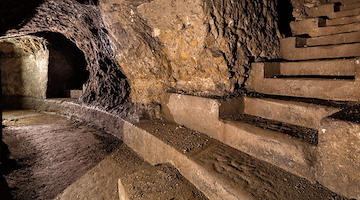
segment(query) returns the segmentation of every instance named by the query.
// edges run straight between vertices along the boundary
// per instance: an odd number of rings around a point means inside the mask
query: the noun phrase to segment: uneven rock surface
[[[278,58],[279,39],[288,30],[289,14],[293,8],[295,18],[299,19],[303,17],[304,6],[313,6],[319,4],[320,0],[309,0],[280,2],[276,0],[235,1],[217,0],[197,0],[189,2],[180,0],[167,1],[163,0],[139,0],[135,1],[121,0],[80,1],[70,0],[57,1],[53,0],[42,0],[29,3],[27,12],[22,15],[15,17],[4,16],[7,20],[2,20],[2,28],[1,32],[8,36],[18,36],[22,34],[32,34],[42,32],[57,32],[62,34],[76,45],[84,53],[90,74],[81,101],[108,110],[122,110],[130,106],[126,103],[129,99],[134,103],[149,105],[160,103],[162,94],[167,90],[207,96],[222,96],[234,93],[242,87],[247,78],[247,72],[250,67],[250,62]],[[2,10],[9,10],[9,14],[23,11],[24,7],[16,7],[10,2],[6,4],[6,0]]]
[[[100,12],[99,8],[91,4],[82,4],[73,0],[64,0],[60,1],[54,0],[45,0],[34,9],[33,15],[28,18],[23,19],[25,23],[17,29],[8,30],[6,33],[7,36],[18,36],[24,34],[32,34],[42,32],[54,32],[61,33],[71,41],[76,44],[81,51],[83,51],[88,64],[87,68],[90,73],[88,82],[85,85],[85,91],[81,101],[109,110],[114,109],[122,110],[128,106],[123,104],[127,101],[129,94],[129,87],[125,76],[122,72],[118,64],[114,59],[114,55],[110,46],[106,30],[100,16]],[[22,12],[21,7],[17,8],[10,7],[18,12]],[[7,9],[12,4],[4,4],[3,9]]]
[[[246,80],[250,62],[278,58],[279,38],[287,31],[288,15],[281,13],[290,13],[293,5],[295,10],[303,10],[304,5],[311,6],[316,5],[320,2],[312,0],[281,2],[274,0],[237,1],[213,0],[209,1],[199,0],[188,2],[177,0],[172,1],[158,0],[140,0],[136,1],[120,0],[83,1],[67,0],[60,1],[50,0],[34,2],[34,11],[31,15],[27,15],[20,27],[13,27],[9,22],[15,23],[17,19],[8,20],[3,27],[16,28],[5,32],[9,36],[13,36],[47,31],[60,33],[76,44],[86,57],[90,74],[85,90],[82,101],[108,110],[113,109],[122,110],[127,105],[119,105],[128,101],[129,96],[133,103],[145,104],[160,103],[162,94],[167,90],[207,96],[222,96],[236,92]],[[21,7],[15,9],[21,11]]]
[[[103,17],[110,36],[116,59],[129,79],[131,87],[131,99],[135,102],[147,103],[161,101],[160,96],[166,90],[179,91],[199,95],[213,95],[222,96],[233,92],[243,84],[249,64],[252,60],[273,58],[277,56],[278,48],[276,1],[242,1],[232,2],[221,0],[206,1],[202,0],[188,1],[175,0],[171,1],[162,0],[146,1],[109,0],[100,2]]]

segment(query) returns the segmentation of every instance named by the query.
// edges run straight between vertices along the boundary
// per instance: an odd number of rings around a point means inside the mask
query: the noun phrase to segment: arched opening
[[[18,96],[40,98],[79,98],[82,94],[82,89],[83,85],[88,79],[90,73],[86,70],[87,64],[84,54],[77,46],[62,35],[58,33],[43,32],[32,36],[25,36],[0,40],[0,64],[2,73],[1,77],[2,83],[3,94],[7,96]]]
[[[278,27],[281,33],[285,35],[284,36],[288,37],[292,35],[291,34],[290,22],[295,20],[292,14],[293,10],[293,8],[292,4],[290,0],[286,0],[284,1],[279,1],[277,8],[278,16]]]
[[[87,81],[90,73],[86,70],[87,64],[85,57],[82,51],[73,43],[64,36],[62,34],[50,32],[42,32],[35,35],[45,38],[47,42],[47,47],[49,51],[48,78],[48,81],[46,95],[47,98],[65,98],[69,97],[76,98],[81,97],[83,84]]]

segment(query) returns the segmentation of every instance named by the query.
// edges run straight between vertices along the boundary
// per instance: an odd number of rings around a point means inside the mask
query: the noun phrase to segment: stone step
[[[127,142],[135,151],[150,162],[155,164],[166,162],[173,163],[185,177],[193,175],[193,179],[189,179],[193,184],[202,188],[209,186],[216,187],[212,190],[207,189],[209,199],[270,199],[286,199],[290,194],[294,199],[311,198],[319,198],[317,192],[323,192],[321,186],[314,191],[309,191],[305,188],[306,193],[297,191],[291,182],[291,187],[286,187],[282,184],[276,183],[273,179],[280,181],[287,181],[288,177],[288,172],[277,168],[282,172],[274,173],[274,166],[264,162],[260,159],[253,158],[246,154],[240,151],[201,134],[175,124],[164,121],[143,121],[135,125],[140,129],[131,128],[131,130],[125,129],[134,138]],[[247,150],[252,154],[267,160],[272,160],[280,165],[288,165],[291,169],[299,167],[301,162],[305,165],[307,170],[301,172],[309,176],[313,173],[312,169],[307,169],[312,160],[311,156],[315,147],[295,140],[295,145],[292,141],[292,138],[287,136],[283,138],[276,135],[268,135],[270,132],[263,132],[265,129],[258,128],[245,123],[244,126],[240,126],[241,131],[249,128],[251,132],[249,135],[241,135],[240,131],[233,135],[223,135],[230,141],[242,145],[242,149]],[[231,130],[234,122],[224,122],[224,128]],[[309,182],[304,179],[299,179],[303,181],[302,187],[307,188]],[[238,136],[245,140],[237,140]],[[290,178],[292,183],[295,178]],[[254,135],[254,131],[260,131]],[[302,160],[305,156],[308,160]],[[225,188],[226,194],[222,193]],[[287,156],[293,157],[289,160]],[[286,149],[284,152],[280,149]],[[247,130],[243,133],[248,133]]]
[[[256,126],[247,122],[245,122],[241,120],[222,120],[220,124],[220,129],[222,133],[221,137],[223,142],[233,147],[250,155],[275,165],[303,177],[309,176],[312,173],[311,158],[316,147],[308,143],[279,132],[270,130],[271,129]]]
[[[360,92],[358,89],[360,86],[360,81],[356,80],[333,79],[319,78],[301,78],[297,77],[291,78],[264,78],[264,68],[267,63],[254,63],[250,72],[249,78],[246,84],[246,88],[250,91],[252,91],[264,94],[287,96],[297,97],[312,98],[341,101],[356,101],[360,100]],[[360,64],[360,62],[356,62],[358,67]]]
[[[244,109],[243,113],[271,120],[273,120],[289,124],[315,129],[317,130],[320,126],[320,122],[323,118],[328,116],[339,111],[339,108],[335,108],[319,105],[307,103],[274,99],[266,98],[250,98],[246,97],[243,101],[244,101]]]
[[[310,128],[295,125],[286,123],[280,121],[272,120],[265,118],[248,114],[238,114],[240,115],[230,117],[226,119],[222,119],[221,122],[228,121],[234,121],[248,124],[255,127],[272,131],[277,132],[276,134],[278,135],[289,136],[294,139],[313,145],[317,145],[318,143],[318,130]]]
[[[360,56],[360,43],[344,44],[339,44],[326,46],[304,47],[306,44],[306,38],[291,37],[289,38],[284,38],[280,40],[280,58],[287,60],[307,60],[316,59],[335,58],[356,57]]]
[[[360,62],[358,59],[338,59],[336,60],[321,60],[309,61],[287,62],[269,62],[264,64],[264,72],[263,77],[266,78],[276,77],[283,76],[327,76],[352,77],[356,78],[359,73],[359,67],[358,63]]]
[[[330,19],[334,19],[338,18],[345,17],[360,15],[360,8],[357,8],[340,11],[340,7],[338,5],[332,4],[326,4],[316,7],[309,8],[305,8],[306,14],[311,18],[324,16]]]
[[[83,93],[83,90],[70,90],[70,98],[77,99],[81,97]]]
[[[329,35],[344,33],[351,32],[360,31],[360,23],[354,23],[341,25],[333,26],[326,26],[326,19],[318,18],[310,18],[304,20],[298,21],[294,21],[290,23],[291,28],[293,36],[304,35],[308,35],[312,37],[315,37]]]
[[[306,42],[305,45],[308,46],[317,46],[326,45],[339,44],[356,43],[360,42],[360,31],[358,32],[342,33],[340,34],[325,36],[310,38],[306,38]]]
[[[190,199],[207,200],[207,198],[182,176],[173,166],[166,164],[156,166],[152,166],[141,158],[126,145],[122,145],[98,164],[69,186],[53,200],[87,199],[119,199],[123,200],[136,199],[170,199],[178,197],[186,199]],[[121,192],[117,193],[119,179],[120,179],[122,188]]]
[[[217,122],[220,118],[222,119],[231,118],[240,114],[251,115],[292,125],[300,126],[308,128],[317,129],[322,118],[330,115],[340,110],[335,108],[318,105],[307,103],[296,102],[265,98],[257,98],[243,97],[226,101],[218,102],[215,100],[205,99],[207,98],[194,97],[183,95],[176,99],[173,97],[168,97],[175,103],[170,103],[166,106],[171,110],[167,117],[168,119],[172,119],[178,123],[199,131],[209,134],[214,137],[219,134]],[[211,110],[216,111],[217,112],[204,112],[199,109],[205,106],[210,107],[205,103],[211,103]],[[208,119],[209,123],[202,126],[202,119],[204,118]],[[185,113],[193,113],[192,117]],[[195,115],[196,113],[200,115]]]
[[[330,13],[332,13],[338,10],[339,10],[339,6],[338,6],[335,4],[325,4],[315,7],[305,7],[305,11],[308,16],[308,17],[312,17],[312,18],[316,17],[325,16]]]
[[[120,200],[134,200],[157,199],[174,199],[179,198],[184,199],[205,200],[209,199],[206,197],[178,172],[175,167],[174,167],[169,164],[160,164],[158,165],[141,169],[118,180],[119,194]]]
[[[346,17],[342,17],[334,19],[327,19],[326,22],[326,26],[330,26],[343,25],[354,23],[360,22],[360,15],[356,15],[354,16]]]
[[[360,0],[331,0],[328,2],[333,3],[340,3],[345,5],[346,4],[351,4],[360,3]]]
[[[360,3],[355,3],[351,4],[348,4],[340,5],[339,8],[340,11],[350,10],[360,8]]]
[[[312,147],[311,142],[316,142],[316,138],[313,133],[302,137],[308,142],[304,142],[298,138],[294,138],[288,135],[305,135],[293,132],[291,128],[287,128],[288,136],[278,131],[267,130],[247,123],[234,120],[234,116],[238,116],[246,110],[245,106],[250,105],[245,103],[244,98],[240,98],[224,100],[198,97],[178,94],[169,94],[166,105],[163,105],[164,117],[177,123],[185,126],[191,129],[204,133],[217,140],[234,148],[264,160],[300,176],[305,178],[312,179],[310,175],[311,167],[306,164],[307,160],[304,156],[303,151],[303,147],[307,149]],[[262,148],[261,152],[267,151],[273,153],[271,157],[250,152],[249,150],[256,147],[247,143],[251,141],[255,143],[257,141],[266,147]],[[287,148],[292,149],[290,154],[284,153],[281,156],[281,148]],[[294,166],[290,168],[289,164]],[[252,139],[246,140],[247,137]],[[249,145],[246,149],[244,146]],[[253,111],[248,109],[250,113]]]
[[[343,11],[333,12],[329,14],[325,15],[327,17],[331,19],[341,18],[342,17],[346,17],[360,15],[360,8],[356,8],[356,9],[347,10]]]

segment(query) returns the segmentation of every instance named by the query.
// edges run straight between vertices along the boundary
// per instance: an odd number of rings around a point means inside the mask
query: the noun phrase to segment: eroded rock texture
[[[132,102],[141,102],[146,103],[159,101],[159,96],[164,89],[164,83],[168,82],[171,73],[169,63],[161,50],[162,48],[160,42],[153,37],[151,33],[152,29],[147,24],[136,12],[136,6],[142,2],[138,1],[107,0],[109,1],[101,1],[100,5],[105,23],[111,39],[113,48],[116,55],[116,59],[127,76],[131,87]]]
[[[249,67],[249,63],[253,61],[272,59],[278,57],[279,37],[281,37],[278,30],[277,19],[277,1],[273,0],[252,0],[238,1],[230,0],[212,0],[208,1],[204,1],[208,16],[210,16],[209,24],[210,26],[210,38],[215,40],[213,44],[210,43],[210,49],[219,48],[223,54],[228,64],[229,69],[232,73],[232,77],[236,79],[236,83],[242,84],[244,79],[244,70]]]
[[[114,51],[118,62],[129,79],[131,87],[131,97],[134,102],[148,103],[161,101],[160,97],[164,90],[169,90],[199,95],[210,95],[223,96],[234,92],[243,84],[250,61],[260,59],[277,58],[278,48],[277,19],[276,9],[277,4],[275,0],[238,1],[216,0],[207,1],[203,0],[186,1],[180,0],[155,0],[151,1],[103,0],[100,5],[106,26],[110,33]]]
[[[61,33],[74,43],[83,51],[88,64],[87,68],[90,72],[89,80],[85,85],[85,91],[81,101],[109,110],[124,108],[123,104],[129,100],[133,103],[149,105],[160,103],[165,91],[183,92],[195,95],[210,96],[224,96],[236,93],[246,81],[247,71],[252,61],[259,61],[276,58],[278,54],[279,40],[283,31],[278,29],[278,18],[279,4],[278,0],[245,0],[241,1],[215,0],[195,0],[191,1],[177,0],[65,0],[46,0],[37,2],[32,17],[28,17],[23,20],[20,27],[9,25],[4,27],[15,29],[7,31],[7,35],[27,34],[47,31]],[[12,19],[14,23],[19,19]]]
[[[125,75],[121,71],[119,65],[115,62],[113,53],[107,37],[107,31],[104,26],[100,16],[100,10],[93,1],[80,1],[81,3],[71,0],[46,0],[36,8],[34,16],[24,25],[20,29],[7,31],[7,35],[14,35],[25,34],[48,31],[61,33],[78,46],[83,51],[88,64],[87,68],[90,72],[90,76],[88,81],[85,85],[85,93],[81,99],[82,101],[108,110],[113,109],[122,109],[123,105],[127,100],[129,93],[129,87],[127,83]]]

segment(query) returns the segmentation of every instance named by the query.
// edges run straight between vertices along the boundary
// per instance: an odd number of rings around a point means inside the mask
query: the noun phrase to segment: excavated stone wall
[[[7,95],[24,96],[40,98],[45,98],[46,96],[48,77],[47,69],[48,69],[49,52],[46,46],[46,41],[42,38],[28,36],[21,38],[12,38],[0,40],[0,62],[1,72],[2,94]]]
[[[161,103],[164,91],[172,91],[204,96],[224,96],[235,93],[241,89],[247,77],[247,73],[251,62],[273,59],[278,57],[279,39],[284,35],[279,28],[278,14],[280,1],[276,0],[249,0],[239,1],[217,0],[196,0],[192,1],[174,0],[103,0],[97,1],[89,0],[85,1],[65,0],[60,1],[52,0],[45,0],[37,6],[32,16],[23,21],[21,27],[6,31],[6,35],[28,34],[47,31],[60,33],[76,44],[79,49],[84,52],[90,74],[81,101],[108,110],[123,110],[126,102],[149,105]]]
[[[246,78],[246,72],[250,65],[250,61],[277,58],[279,44],[278,40],[280,35],[277,28],[277,1],[255,0],[238,1],[216,0],[207,1],[203,0],[186,1],[180,0],[155,0],[151,1],[143,0],[134,1],[122,0],[102,0],[100,4],[106,27],[109,32],[116,58],[129,80],[131,87],[131,98],[133,102],[149,103],[162,101],[160,96],[167,90],[199,95],[223,96],[233,93],[240,88]]]
[[[125,76],[122,72],[118,64],[114,59],[114,55],[110,46],[106,30],[100,16],[100,11],[93,1],[83,1],[80,3],[73,0],[44,0],[36,9],[33,16],[29,19],[27,19],[25,24],[21,28],[17,29],[7,30],[6,35],[13,35],[28,34],[47,31],[60,33],[77,45],[80,50],[84,52],[85,57],[88,64],[87,70],[90,72],[89,79],[85,85],[85,90],[81,100],[86,103],[108,110],[123,110],[127,107],[126,103],[129,95],[129,87]]]

